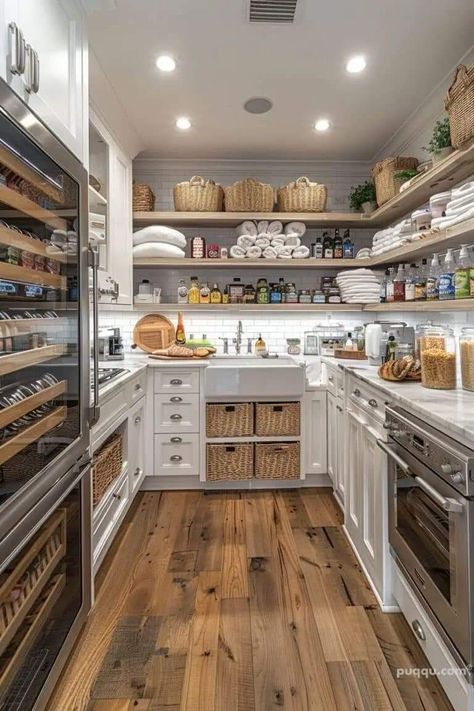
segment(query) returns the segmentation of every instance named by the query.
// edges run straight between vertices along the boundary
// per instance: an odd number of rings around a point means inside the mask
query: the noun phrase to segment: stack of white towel
[[[280,221],[270,221],[264,220],[256,222],[248,219],[236,228],[237,244],[230,248],[230,257],[241,259],[245,258],[254,259],[260,258],[273,259],[302,259],[310,257],[310,251],[308,247],[301,244],[301,237],[305,234],[306,228],[305,224],[301,222],[290,222],[284,228]]]
[[[359,268],[337,273],[336,281],[341,293],[341,298],[344,303],[361,303],[365,304],[376,303],[380,302],[380,283],[378,278],[372,270],[364,268]]]
[[[420,235],[412,231],[412,222],[409,217],[393,226],[377,232],[373,238],[373,244],[371,252],[371,256],[375,257],[405,244],[418,238]]]
[[[173,258],[184,258],[185,254],[186,240],[186,236],[177,230],[165,226],[155,225],[143,228],[133,234],[133,258],[147,258],[154,257],[175,259]]]
[[[470,181],[457,188],[453,189],[451,195],[451,199],[447,204],[444,217],[436,218],[432,220],[432,228],[441,229],[446,229],[466,220],[474,218],[474,181]]]

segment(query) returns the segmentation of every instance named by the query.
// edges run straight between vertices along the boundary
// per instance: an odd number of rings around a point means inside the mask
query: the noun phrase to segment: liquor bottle
[[[207,282],[205,282],[201,285],[199,303],[204,304],[206,304],[210,303],[210,290]]]
[[[191,276],[191,285],[188,291],[188,304],[198,304],[200,301],[200,292],[198,278],[195,276]]]
[[[334,256],[334,246],[333,241],[329,233],[330,232],[323,232],[323,257],[327,259],[332,259]]]
[[[280,304],[282,300],[282,294],[280,290],[279,284],[273,283],[270,288],[270,303],[273,304]]]
[[[286,301],[286,289],[285,278],[280,276],[279,281],[279,287],[281,295],[281,303],[285,303]]]
[[[335,229],[334,246],[334,258],[337,259],[341,259],[343,256],[343,243],[338,228]]]
[[[184,279],[180,279],[178,283],[177,298],[178,304],[184,304],[188,303],[188,289],[187,287]]]
[[[219,288],[217,283],[215,283],[210,293],[210,303],[214,304],[218,304],[222,303],[222,294]]]
[[[224,290],[222,294],[222,303],[225,304],[229,304],[229,293],[228,286],[225,286]]]
[[[344,233],[343,246],[343,258],[348,259],[354,258],[354,246],[352,241],[350,237],[350,230],[346,229]]]
[[[317,259],[322,259],[323,257],[323,247],[322,238],[317,236],[316,241],[316,242],[314,246],[313,257]]]
[[[389,276],[387,277],[386,294],[386,301],[391,304],[394,300],[394,268],[389,268],[388,273],[389,271]]]
[[[186,342],[186,338],[184,325],[183,312],[179,311],[178,314],[178,321],[176,329],[176,343],[183,346]]]
[[[435,253],[432,258],[428,275],[427,280],[427,301],[434,301],[439,299],[439,284],[440,268],[441,270],[438,254]]]

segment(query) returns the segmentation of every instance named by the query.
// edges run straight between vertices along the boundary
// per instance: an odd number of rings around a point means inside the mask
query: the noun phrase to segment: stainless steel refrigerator
[[[89,427],[95,416],[90,404],[88,250],[88,178],[85,168],[10,90],[6,84],[0,81],[0,710],[7,711],[43,709],[91,604],[91,517]]]

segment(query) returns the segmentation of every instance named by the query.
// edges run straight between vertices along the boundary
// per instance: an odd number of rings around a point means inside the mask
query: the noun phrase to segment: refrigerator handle
[[[93,359],[94,391],[93,403],[90,410],[89,423],[91,427],[97,423],[100,415],[98,377],[99,379],[99,341],[98,337],[99,327],[99,322],[98,303],[99,299],[98,282],[98,253],[90,246],[88,250],[89,260],[89,265],[92,270],[92,279],[93,305],[92,309],[93,327],[93,331],[92,335],[93,341],[92,347]]]

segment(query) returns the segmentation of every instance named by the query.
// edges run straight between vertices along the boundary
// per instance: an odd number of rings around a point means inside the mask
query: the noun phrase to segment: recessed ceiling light
[[[261,114],[269,112],[272,109],[273,105],[272,101],[270,99],[263,97],[253,97],[244,102],[244,109],[248,112],[254,114]]]
[[[348,73],[354,74],[362,72],[366,67],[367,63],[365,57],[361,55],[357,55],[352,57],[347,61],[346,65],[346,69]]]
[[[160,55],[156,61],[156,65],[158,69],[164,72],[171,72],[175,70],[176,66],[176,62],[171,56],[167,55]]]
[[[322,118],[318,120],[317,120],[314,125],[314,129],[319,132],[323,132],[328,130],[330,127],[330,123],[328,119]]]
[[[185,117],[179,117],[176,121],[176,127],[181,130],[187,130],[191,128],[191,122],[189,118]]]

